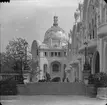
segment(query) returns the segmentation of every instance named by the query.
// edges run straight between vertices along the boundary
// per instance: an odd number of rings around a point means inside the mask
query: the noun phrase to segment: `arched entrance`
[[[51,63],[51,67],[52,73],[57,73],[61,71],[61,66],[60,62],[56,61],[55,61]]]
[[[94,73],[99,73],[100,71],[100,55],[98,51],[96,51],[94,55]]]
[[[52,79],[51,82],[61,82],[61,81],[60,77],[56,77]]]

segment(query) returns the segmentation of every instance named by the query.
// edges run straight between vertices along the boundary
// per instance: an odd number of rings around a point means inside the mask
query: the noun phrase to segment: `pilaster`
[[[104,48],[103,52],[104,50],[103,54],[103,58],[104,62],[103,69],[104,72],[107,72],[107,42],[105,40],[104,44]]]
[[[98,46],[100,46],[99,50],[100,54],[100,72],[104,71],[103,70],[103,41],[104,40],[100,39],[100,45]]]

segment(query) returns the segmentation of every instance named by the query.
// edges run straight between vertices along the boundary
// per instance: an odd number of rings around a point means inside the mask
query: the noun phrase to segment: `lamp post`
[[[83,71],[84,83],[87,84],[88,84],[88,78],[91,73],[91,67],[89,63],[87,58],[88,56],[88,49],[87,51],[88,46],[87,48],[88,44],[87,42],[84,43],[85,47],[85,61]]]

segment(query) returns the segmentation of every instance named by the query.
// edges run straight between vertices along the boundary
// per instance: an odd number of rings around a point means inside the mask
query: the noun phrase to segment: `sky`
[[[74,19],[74,13],[76,10],[80,1],[81,0],[11,0],[11,2],[9,3],[2,3],[0,7],[0,19],[1,27],[0,38],[1,42],[0,47],[1,51],[5,51],[5,49],[6,45],[10,42],[8,41],[11,40],[14,38],[19,38],[17,37],[25,38],[28,42],[31,47],[33,40],[39,40],[42,42],[44,38],[45,33],[53,24],[53,16],[56,15],[58,16],[58,23],[60,27],[64,29],[66,33],[70,33],[69,32],[73,25],[75,20]]]

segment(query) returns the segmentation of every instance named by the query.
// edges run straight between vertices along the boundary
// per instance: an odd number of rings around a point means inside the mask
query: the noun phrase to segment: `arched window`
[[[53,72],[59,72],[60,68],[58,64],[53,64],[52,69],[53,67]]]
[[[58,57],[62,56],[61,55],[61,52],[58,52]]]

